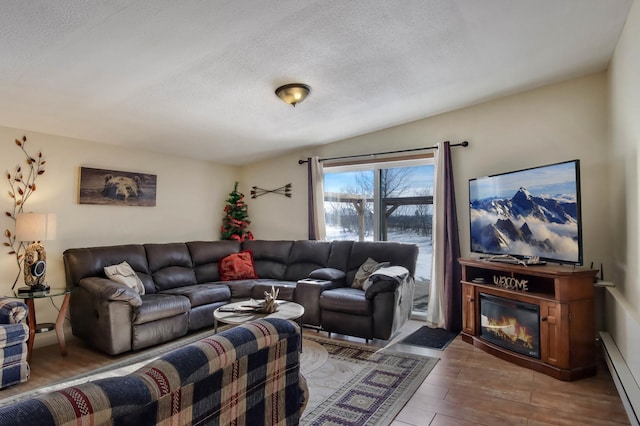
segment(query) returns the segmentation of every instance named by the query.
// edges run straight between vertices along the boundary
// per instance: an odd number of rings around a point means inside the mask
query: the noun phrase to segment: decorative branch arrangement
[[[279,293],[279,289],[275,289],[273,285],[271,291],[272,292],[264,291],[265,301],[264,299],[264,304],[259,311],[260,312],[269,314],[278,311],[277,297]]]
[[[13,209],[5,212],[5,215],[13,220],[14,224],[13,228],[14,232],[7,228],[4,234],[7,241],[3,243],[5,247],[10,247],[9,255],[14,255],[16,259],[16,263],[18,267],[18,273],[14,281],[14,288],[22,272],[22,261],[26,247],[24,242],[16,240],[15,231],[15,223],[17,215],[23,212],[25,203],[36,190],[36,181],[37,177],[45,173],[44,165],[47,163],[40,151],[35,159],[26,150],[27,137],[23,136],[22,141],[16,139],[15,143],[25,153],[27,167],[16,165],[13,175],[7,171],[6,177],[10,187],[9,196],[13,202]]]
[[[292,194],[291,195],[292,185],[293,184],[289,183],[281,187],[273,190],[263,189],[253,185],[251,192],[251,198],[256,198],[263,195],[270,193],[278,194],[283,195],[286,197],[291,198]]]

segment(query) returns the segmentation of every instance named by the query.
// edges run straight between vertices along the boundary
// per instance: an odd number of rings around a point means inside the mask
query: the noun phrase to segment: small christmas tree
[[[244,200],[244,195],[237,190],[238,182],[235,182],[234,190],[229,194],[229,198],[226,200],[227,204],[224,209],[225,215],[221,229],[221,240],[234,240],[243,241],[246,239],[253,240],[253,236],[251,232],[246,229],[250,222],[248,218],[247,206]]]

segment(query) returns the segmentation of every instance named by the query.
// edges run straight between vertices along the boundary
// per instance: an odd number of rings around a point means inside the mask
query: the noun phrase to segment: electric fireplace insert
[[[480,292],[480,316],[481,324],[480,337],[499,346],[521,354],[540,359],[540,309],[538,305],[508,299]]]

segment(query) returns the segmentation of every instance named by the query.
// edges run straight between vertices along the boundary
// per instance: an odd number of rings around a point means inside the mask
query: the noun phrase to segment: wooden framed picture
[[[156,206],[156,195],[157,175],[150,174],[93,168],[80,167],[79,194],[79,204],[117,205],[128,206]]]

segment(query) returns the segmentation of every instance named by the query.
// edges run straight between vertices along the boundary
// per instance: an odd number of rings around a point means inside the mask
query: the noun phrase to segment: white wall
[[[123,148],[118,146],[73,139],[23,130],[0,127],[0,168],[12,173],[16,164],[24,164],[24,154],[13,142],[24,135],[28,138],[27,151],[34,156],[40,149],[46,158],[45,173],[36,179],[37,189],[26,204],[25,211],[57,213],[57,240],[44,242],[48,262],[47,281],[54,287],[66,285],[61,252],[68,248],[130,243],[164,242],[218,239],[225,201],[237,177],[238,170],[234,167],[222,166],[209,162]],[[77,203],[80,166],[157,174],[157,198],[155,207],[136,207],[81,205]],[[3,252],[0,257],[0,294],[8,295],[17,272],[15,258]],[[36,301],[37,322],[54,322],[57,314],[48,299]],[[0,181],[0,204],[3,212],[12,208],[7,179]],[[55,343],[55,333],[37,336],[35,346]],[[13,229],[13,221],[3,214],[0,223],[3,236],[6,228]],[[55,302],[59,305],[63,298],[55,298]],[[24,285],[21,276],[17,286]]]
[[[469,253],[468,204],[468,179],[475,177],[577,158],[581,159],[583,223],[585,263],[605,264],[605,271],[611,270],[611,240],[605,225],[609,219],[609,210],[605,201],[608,187],[607,116],[607,85],[605,72],[585,77],[507,97],[453,112],[342,141],[310,150],[301,151],[269,161],[249,165],[242,169],[242,182],[271,189],[292,182],[294,190],[292,199],[270,194],[248,202],[254,234],[259,238],[307,238],[307,212],[306,165],[298,165],[297,160],[313,155],[324,157],[358,154],[430,146],[440,141],[449,140],[453,143],[469,140],[469,148],[454,148],[453,157],[462,253]]]
[[[610,108],[610,148],[612,153],[611,184],[608,198],[611,218],[609,232],[614,243],[613,259],[614,263],[613,276],[615,290],[610,292],[606,308],[608,329],[637,382],[640,382],[640,298],[639,228],[639,163],[638,159],[640,140],[640,51],[637,46],[640,39],[640,3],[635,1],[629,14],[622,34],[612,60],[609,72]]]
[[[297,154],[290,154],[266,161],[245,166],[241,171],[239,190],[245,194],[251,224],[249,228],[257,239],[264,239],[268,240],[277,239],[308,239],[307,220],[307,165],[298,165],[298,159],[304,158]],[[256,186],[260,188],[272,190],[287,184],[292,183],[292,197],[288,198],[278,194],[266,194],[253,199],[250,196],[251,187]]]

